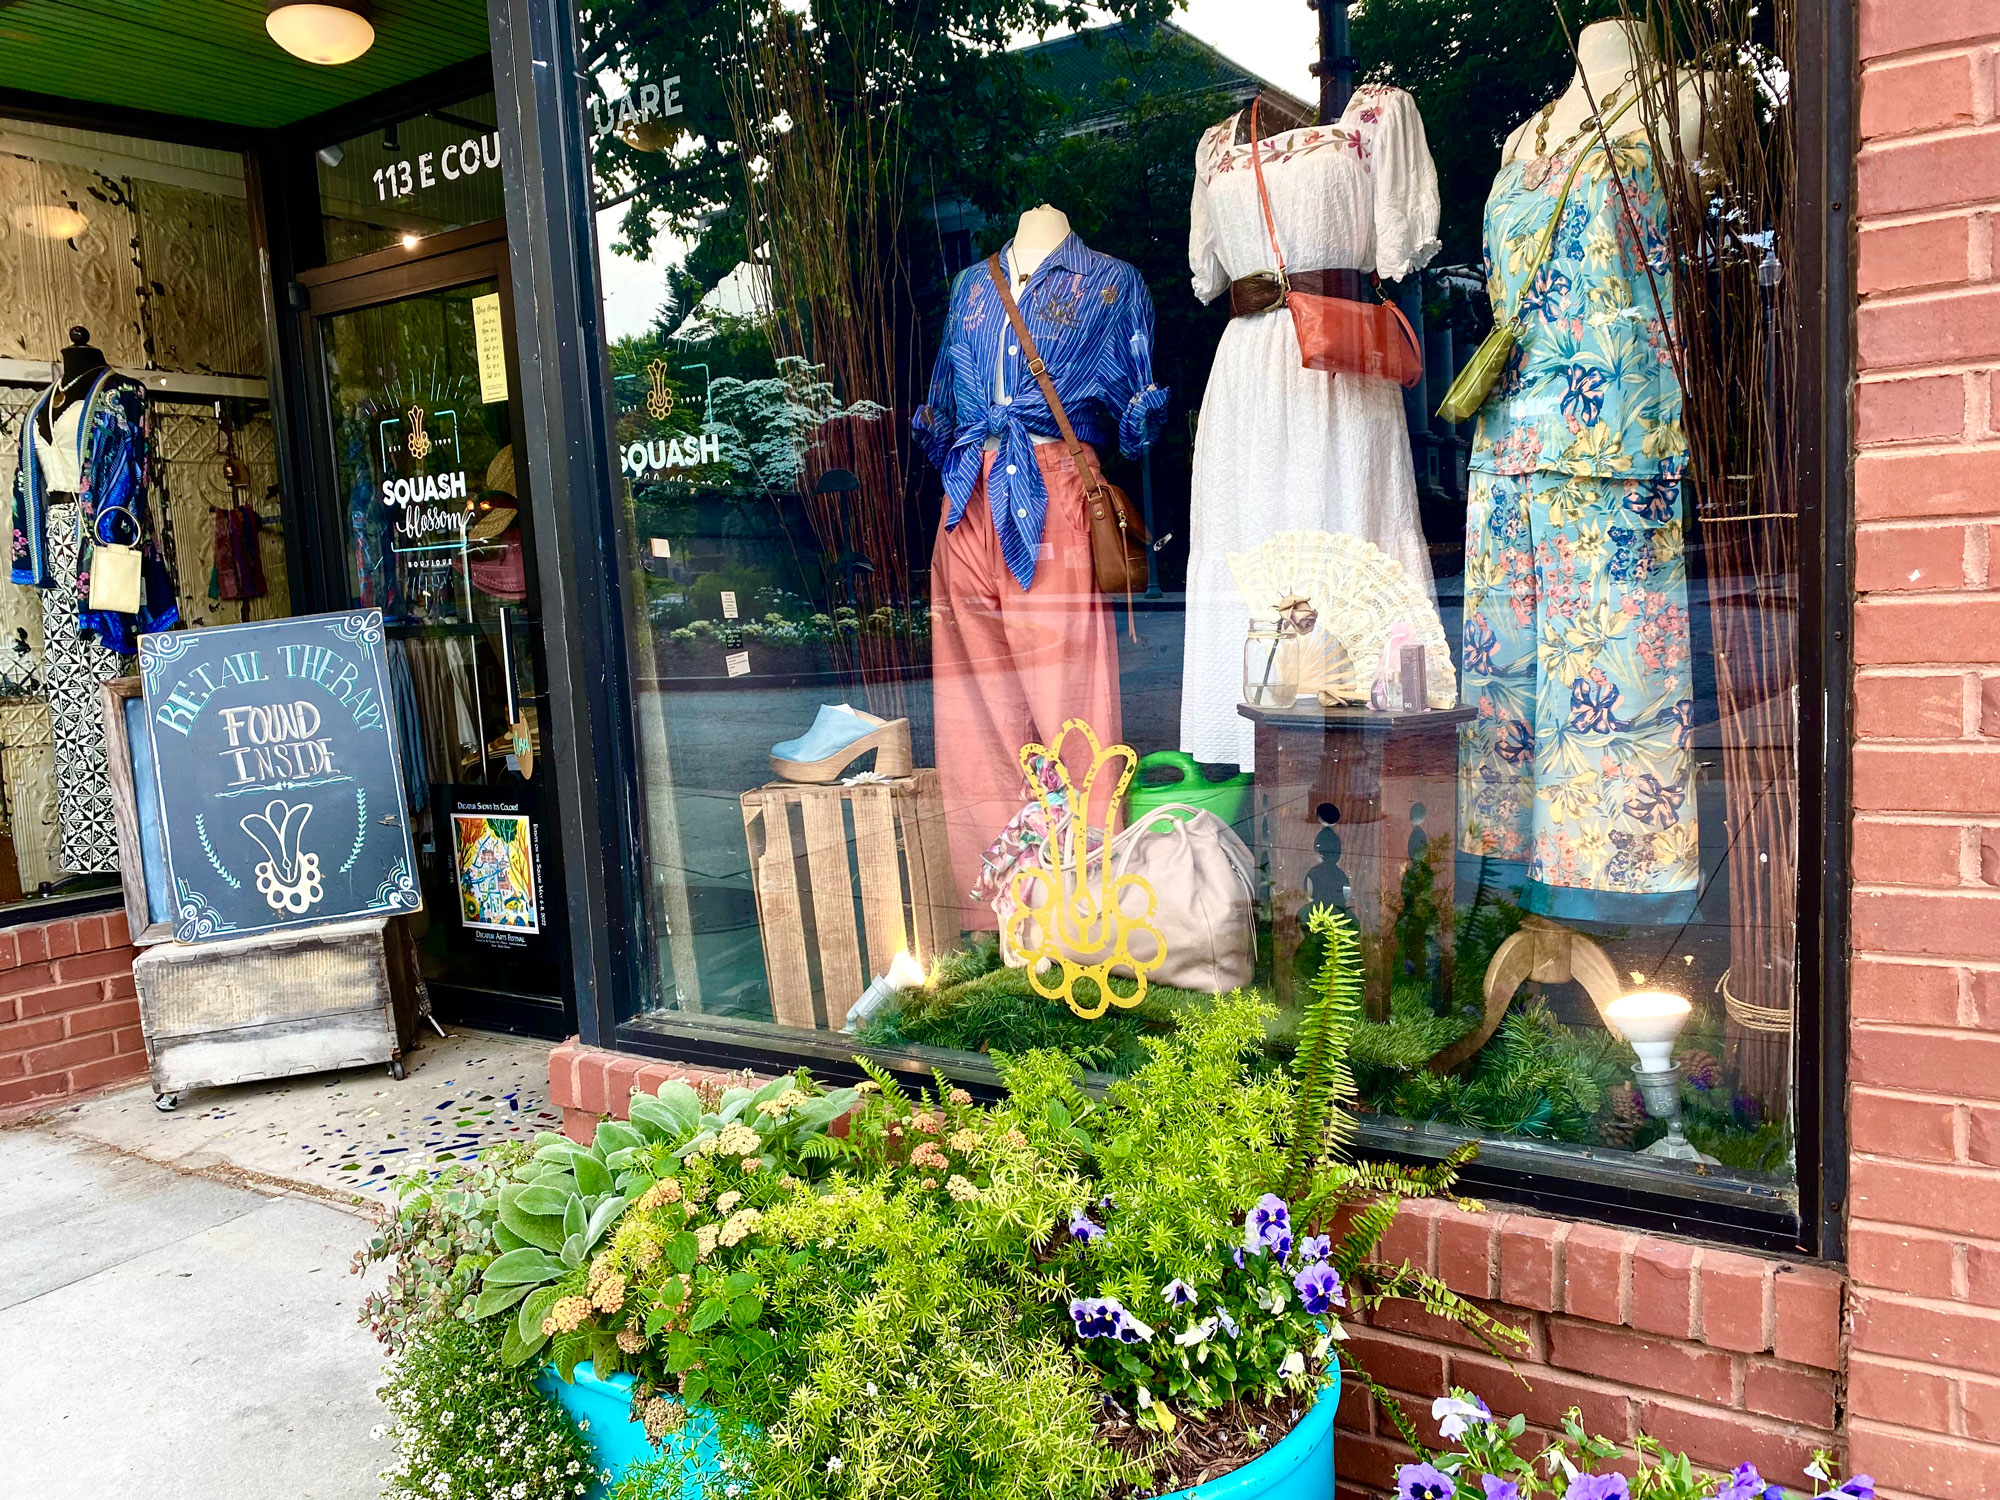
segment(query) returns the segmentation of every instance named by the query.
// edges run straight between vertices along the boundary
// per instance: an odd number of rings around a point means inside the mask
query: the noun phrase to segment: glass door
[[[426,910],[419,922],[421,959],[437,1008],[463,1022],[559,1036],[573,1028],[563,1000],[564,910],[548,768],[542,757],[543,675],[527,469],[511,401],[513,356],[504,244],[441,256],[433,267],[404,258],[311,289],[333,484],[322,536],[338,535],[345,554],[345,604],[383,610],[405,759],[405,789],[418,839]]]

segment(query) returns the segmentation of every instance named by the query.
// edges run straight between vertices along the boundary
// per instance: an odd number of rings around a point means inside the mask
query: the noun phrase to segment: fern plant
[[[1472,1144],[1463,1145],[1436,1163],[1419,1168],[1388,1161],[1354,1161],[1346,1152],[1354,1131],[1349,1110],[1357,1094],[1348,1060],[1361,1016],[1363,974],[1357,930],[1346,916],[1322,904],[1306,915],[1307,930],[1324,941],[1324,955],[1298,1017],[1294,1108],[1283,1173],[1288,1196],[1307,1222],[1343,1226],[1328,1258],[1340,1277],[1353,1312],[1365,1312],[1392,1300],[1410,1300],[1432,1315],[1466,1328],[1502,1357],[1521,1346],[1524,1335],[1492,1317],[1425,1270],[1406,1263],[1391,1266],[1378,1259],[1380,1244],[1404,1201],[1447,1197],[1469,1211],[1480,1205],[1455,1193],[1458,1172],[1477,1152]],[[1345,1343],[1338,1345],[1342,1365],[1372,1393],[1413,1446],[1419,1441],[1400,1405],[1374,1380]]]

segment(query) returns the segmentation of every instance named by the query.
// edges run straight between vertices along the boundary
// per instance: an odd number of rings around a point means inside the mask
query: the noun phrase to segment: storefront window
[[[1133,1068],[1146,1038],[1219,989],[1260,985],[1287,1011],[1316,958],[1300,914],[1325,902],[1357,922],[1367,969],[1357,1068],[1366,1110],[1409,1136],[1500,1138],[1768,1191],[1791,1182],[1797,525],[1787,465],[1787,44],[1748,8],[1697,37],[1624,19],[1615,0],[1507,36],[1501,10],[1411,30],[1398,7],[1354,7],[1355,88],[1321,110],[1314,12],[1277,0],[1067,30],[1061,8],[1029,2],[911,17],[861,0],[807,0],[700,22],[665,4],[580,7],[628,557],[657,983],[626,1029],[742,1021],[957,1057],[1052,1044],[1106,1074]],[[1113,967],[1050,998],[1063,963]],[[1511,348],[1482,347],[1497,318],[1517,331]]]
[[[130,674],[138,632],[282,617],[291,612],[268,394],[261,303],[242,159],[235,154],[7,119],[0,129],[0,450],[14,503],[12,583],[0,588],[0,920],[26,920],[52,899],[118,893],[120,861],[101,684]],[[93,594],[93,541],[140,550],[140,578],[128,596],[104,584]]]
[[[493,95],[489,92],[317,150],[316,158],[328,261],[337,261],[501,218],[504,214],[500,145]]]

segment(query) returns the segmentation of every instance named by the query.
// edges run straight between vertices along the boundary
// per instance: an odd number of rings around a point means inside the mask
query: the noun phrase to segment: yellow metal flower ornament
[[[1137,752],[1122,743],[1105,748],[1086,721],[1066,720],[1052,747],[1029,743],[1020,750],[1020,764],[1051,832],[1047,867],[1037,865],[1016,871],[1009,882],[1014,909],[1005,917],[1005,945],[1024,961],[1032,988],[1045,999],[1063,1001],[1080,1019],[1098,1019],[1112,1003],[1126,1009],[1140,1004],[1147,992],[1148,974],[1164,963],[1165,940],[1154,922],[1159,897],[1144,876],[1118,873],[1114,840],[1117,812],[1137,769]],[[1090,750],[1090,766],[1081,788],[1076,787],[1061,753],[1070,736],[1081,734]],[[1113,974],[1136,981],[1131,995],[1116,994],[1109,983]],[[1077,984],[1085,978],[1095,983],[1095,1004],[1078,997]]]

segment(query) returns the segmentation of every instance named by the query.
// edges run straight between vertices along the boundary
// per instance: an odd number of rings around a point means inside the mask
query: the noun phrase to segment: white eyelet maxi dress
[[[1180,747],[1199,761],[1253,766],[1252,725],[1237,714],[1249,610],[1231,577],[1226,554],[1255,547],[1280,530],[1358,533],[1395,558],[1434,596],[1434,584],[1420,524],[1402,390],[1390,380],[1309,370],[1302,365],[1290,312],[1281,307],[1230,321],[1219,343],[1199,415],[1194,460]],[[1288,269],[1352,268],[1394,280],[1423,267],[1436,252],[1440,203],[1436,172],[1416,102],[1402,89],[1370,87],[1357,91],[1339,125],[1297,128],[1263,141],[1263,171]],[[1231,281],[1274,267],[1250,153],[1247,111],[1207,131],[1198,146],[1191,213],[1190,258],[1195,295],[1205,304],[1227,293]]]

